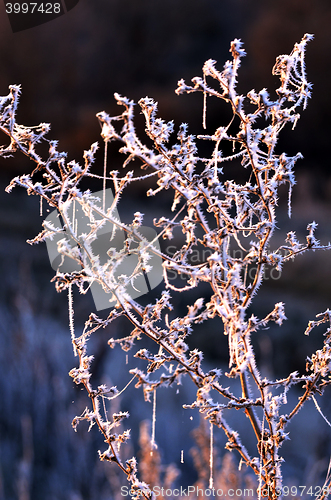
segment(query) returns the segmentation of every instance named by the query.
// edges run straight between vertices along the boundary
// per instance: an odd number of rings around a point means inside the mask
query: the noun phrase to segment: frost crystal
[[[74,382],[84,386],[90,398],[92,408],[73,420],[74,429],[82,419],[98,426],[108,446],[100,459],[115,462],[127,476],[135,496],[153,497],[148,484],[138,480],[136,458],[122,463],[119,448],[129,437],[129,430],[119,434],[113,432],[129,415],[125,412],[114,413],[111,421],[100,408],[100,400],[117,397],[118,390],[101,385],[94,390],[90,381],[93,356],[87,354],[87,341],[98,329],[107,327],[120,316],[127,316],[133,328],[122,337],[108,340],[109,347],[127,352],[145,337],[155,342],[156,352],[139,347],[133,355],[146,363],[146,370],[137,367],[130,370],[137,388],[142,388],[146,402],[154,400],[153,443],[154,449],[157,388],[180,384],[183,376],[188,375],[196,387],[196,400],[185,407],[198,409],[211,424],[222,428],[227,438],[226,448],[237,452],[258,477],[261,489],[266,485],[272,499],[276,498],[282,485],[280,447],[288,434],[283,430],[307,400],[330,383],[331,350],[330,346],[331,330],[329,326],[325,334],[324,347],[307,359],[307,374],[300,376],[295,372],[280,380],[261,379],[250,337],[272,321],[280,325],[286,320],[283,302],[278,303],[265,318],[247,317],[247,309],[263,281],[266,265],[280,271],[285,262],[310,249],[327,249],[315,237],[317,223],[308,224],[306,243],[300,243],[292,230],[283,245],[274,251],[269,246],[276,227],[277,188],[284,183],[289,187],[288,210],[290,216],[292,188],[295,184],[294,167],[301,154],[291,156],[275,153],[279,134],[287,123],[295,127],[299,118],[299,107],[306,107],[312,89],[306,78],[304,59],[306,44],[313,36],[306,34],[289,55],[279,55],[272,71],[281,81],[274,100],[266,89],[249,91],[246,96],[237,94],[236,87],[241,58],[245,55],[242,42],[235,38],[230,47],[232,58],[219,71],[215,60],[207,60],[203,67],[203,76],[192,78],[192,84],[178,81],[177,94],[202,92],[204,105],[203,125],[207,128],[206,110],[209,96],[219,98],[231,107],[233,116],[228,123],[220,123],[216,130],[197,137],[189,134],[187,124],[180,125],[176,135],[173,121],[167,122],[157,116],[157,103],[147,96],[138,103],[145,120],[147,146],[137,135],[134,123],[134,102],[115,93],[115,98],[123,112],[113,118],[103,111],[97,114],[105,147],[111,142],[119,142],[124,168],[134,163],[136,168],[121,175],[116,170],[108,173],[105,153],[104,176],[93,175],[92,168],[98,147],[96,142],[83,154],[84,164],[66,160],[66,154],[57,151],[57,141],[48,140],[49,124],[26,128],[16,123],[16,114],[21,87],[11,86],[9,95],[0,98],[0,127],[10,140],[9,145],[0,147],[0,155],[5,158],[20,151],[37,165],[33,173],[14,178],[6,190],[19,186],[40,197],[59,212],[64,222],[63,229],[53,221],[45,221],[43,231],[29,243],[35,243],[56,237],[59,255],[77,262],[77,271],[61,272],[60,265],[54,280],[58,291],[67,289],[69,293],[70,327],[73,345],[80,364],[69,372]],[[128,184],[156,179],[156,184],[148,189],[147,197],[167,190],[173,193],[168,214],[153,220],[161,239],[170,240],[180,231],[183,236],[183,244],[170,254],[145,237],[142,230],[144,214],[133,210],[131,223],[123,224],[117,215],[117,208]],[[195,325],[216,317],[222,318],[229,349],[229,371],[223,375],[219,368],[206,372],[203,366],[203,353],[197,349],[190,350],[188,338]],[[113,308],[105,320],[92,313],[79,336],[75,330],[72,299],[72,285],[76,284],[82,294],[96,283],[107,293]],[[162,259],[165,291],[143,308],[128,292],[129,283],[135,288],[138,278],[149,272],[153,265],[153,255]],[[257,441],[256,456],[250,457],[238,432],[232,429],[225,419],[224,410],[242,410],[249,419]],[[110,208],[98,202],[90,191],[82,191],[78,185],[83,178],[99,178],[105,191],[106,182],[112,185],[114,198]],[[173,310],[177,295],[197,288],[202,283],[209,286],[210,294],[193,301],[187,297],[187,312],[178,317]],[[98,227],[111,223],[113,230],[105,260],[95,253],[93,245]],[[303,394],[296,406],[285,415],[280,415],[280,409],[287,401],[287,392],[293,384],[303,384]],[[78,203],[89,221],[88,231],[80,232],[74,213]],[[246,180],[241,183],[231,179],[231,162],[241,163]],[[328,310],[309,323],[306,334],[323,323],[330,324],[331,316]],[[199,155],[199,141],[208,141],[213,152],[208,159]],[[43,161],[37,152],[40,141],[49,142],[49,157]],[[122,248],[115,248],[112,239],[119,230],[124,233]],[[242,393],[223,384],[224,376],[227,385],[238,376]],[[137,258],[134,270],[126,266],[133,253]],[[210,484],[213,485],[211,450],[210,461]],[[122,263],[125,270],[119,274],[114,273]],[[193,259],[195,252],[200,254],[198,261]]]

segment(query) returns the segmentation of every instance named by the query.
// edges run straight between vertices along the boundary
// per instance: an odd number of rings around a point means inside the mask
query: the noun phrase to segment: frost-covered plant
[[[116,394],[116,387],[92,387],[90,367],[93,356],[87,353],[87,343],[91,335],[123,316],[128,318],[133,328],[121,338],[109,339],[110,348],[120,347],[127,352],[145,337],[155,342],[157,348],[154,353],[141,346],[134,355],[146,362],[146,370],[132,369],[131,373],[136,379],[136,387],[142,387],[147,401],[161,385],[167,387],[187,375],[196,387],[196,400],[184,407],[198,409],[211,424],[223,429],[227,438],[226,449],[238,451],[243,462],[255,472],[261,488],[267,487],[269,499],[281,494],[282,481],[280,447],[287,437],[286,428],[307,400],[330,384],[331,328],[327,328],[323,347],[307,359],[306,374],[294,372],[282,379],[272,380],[260,377],[250,336],[272,321],[280,325],[285,319],[284,304],[279,302],[265,318],[248,317],[247,309],[263,280],[266,265],[281,270],[283,263],[308,250],[327,249],[315,237],[316,222],[309,223],[306,243],[299,243],[294,232],[289,232],[285,244],[272,252],[270,242],[275,229],[278,186],[287,183],[289,188],[288,211],[290,216],[292,188],[295,184],[294,167],[301,154],[292,157],[275,152],[280,131],[289,122],[294,128],[299,118],[298,108],[306,107],[311,87],[306,78],[304,59],[306,44],[313,36],[306,34],[289,55],[278,56],[272,73],[280,77],[280,86],[273,101],[265,88],[259,92],[252,90],[245,96],[237,94],[236,85],[241,58],[245,55],[241,41],[236,39],[231,44],[232,59],[219,71],[214,60],[208,60],[203,67],[203,78],[192,78],[193,86],[180,79],[176,94],[202,92],[204,105],[203,123],[206,127],[207,99],[212,96],[224,101],[232,108],[232,119],[212,133],[195,137],[189,134],[187,125],[182,123],[174,139],[174,123],[157,118],[157,103],[146,97],[138,102],[145,119],[147,146],[137,135],[134,123],[134,102],[117,94],[115,98],[124,111],[113,118],[104,112],[98,113],[106,153],[109,142],[118,142],[125,158],[123,168],[135,162],[143,171],[137,175],[137,168],[121,176],[118,171],[107,172],[107,160],[104,165],[104,176],[91,172],[98,145],[94,143],[84,154],[84,164],[66,160],[66,154],[57,150],[57,142],[45,138],[50,128],[46,123],[32,128],[17,124],[15,117],[20,91],[20,86],[11,86],[9,95],[0,99],[1,130],[10,137],[10,144],[0,149],[1,156],[6,157],[20,151],[37,164],[33,172],[13,179],[7,189],[20,186],[58,210],[64,224],[62,229],[44,221],[44,229],[31,243],[40,242],[59,234],[64,236],[58,243],[58,252],[78,262],[81,270],[63,273],[60,267],[54,279],[57,291],[69,290],[70,326],[74,350],[79,359],[79,365],[70,371],[70,376],[87,390],[92,405],[73,421],[74,428],[82,419],[98,426],[108,447],[99,457],[116,463],[127,476],[133,491],[147,498],[153,496],[149,484],[138,479],[136,458],[122,462],[119,448],[130,436],[129,429],[118,435],[116,428],[129,416],[127,412],[118,412],[109,420],[100,403],[105,398]],[[147,196],[155,196],[163,190],[173,190],[172,217],[163,216],[153,223],[164,239],[171,239],[178,227],[186,238],[184,244],[172,255],[163,252],[140,232],[144,215],[134,212],[131,224],[122,223],[116,216],[119,200],[129,183],[153,180],[157,176],[157,186],[148,190]],[[187,339],[195,325],[217,317],[222,319],[229,346],[229,370],[224,374],[218,368],[207,371],[203,368],[203,353],[196,349],[189,350]],[[104,320],[92,312],[81,333],[75,332],[72,308],[72,286],[76,285],[83,294],[96,281],[109,296],[113,308]],[[144,308],[126,291],[139,275],[150,271],[149,260],[154,253],[163,259],[164,292]],[[243,438],[229,424],[224,415],[224,409],[245,412],[256,435],[257,450],[255,456],[249,455]],[[114,201],[110,207],[102,206],[90,191],[80,189],[81,179],[98,178],[104,185],[112,183]],[[188,293],[186,314],[177,317],[173,312],[173,296],[197,289],[201,281],[209,285],[210,293],[192,302]],[[102,263],[92,249],[101,225],[110,222],[113,226],[106,262]],[[80,234],[72,214],[74,203],[80,204],[90,223],[90,232]],[[285,415],[281,411],[292,385],[300,385],[303,391],[296,405]],[[138,263],[133,272],[116,276],[116,270],[134,252]],[[240,184],[231,179],[231,162],[240,162],[248,179]],[[306,334],[321,323],[330,324],[331,312],[327,310],[309,324]],[[194,264],[190,258],[195,249],[210,249],[210,256]],[[212,151],[209,157],[199,156],[197,140],[208,141]],[[126,232],[122,249],[113,248],[112,241],[117,229]],[[49,157],[44,161],[37,152],[37,144],[42,141],[49,143]],[[179,284],[168,278],[174,271],[186,278]],[[241,392],[231,385],[233,378],[240,378]],[[231,248],[240,250],[240,257],[234,257]]]

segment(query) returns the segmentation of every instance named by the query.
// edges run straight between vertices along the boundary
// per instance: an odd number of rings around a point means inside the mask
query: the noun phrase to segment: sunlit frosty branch
[[[74,348],[79,357],[79,366],[71,370],[70,375],[76,383],[85,387],[91,400],[91,407],[73,421],[74,428],[83,419],[97,425],[109,447],[100,459],[115,462],[127,476],[134,491],[148,498],[153,495],[149,485],[138,480],[136,458],[123,463],[118,447],[129,438],[129,430],[117,435],[115,429],[129,415],[125,412],[114,414],[112,422],[101,411],[99,401],[117,393],[116,387],[92,387],[90,368],[93,356],[87,354],[87,341],[100,328],[105,328],[121,316],[129,318],[132,328],[120,338],[109,338],[108,346],[129,351],[147,337],[156,343],[156,352],[151,352],[144,347],[137,349],[134,356],[146,362],[146,370],[134,368],[130,371],[149,402],[159,387],[171,387],[187,375],[196,387],[196,399],[185,407],[198,409],[210,423],[222,429],[227,437],[226,449],[236,450],[257,476],[261,488],[267,485],[270,498],[278,498],[282,483],[280,447],[288,435],[284,429],[307,400],[330,384],[330,326],[326,332],[323,347],[307,359],[306,374],[292,373],[279,380],[261,379],[250,337],[271,322],[281,325],[286,318],[284,304],[280,301],[265,318],[248,317],[247,310],[262,283],[266,266],[281,270],[285,262],[308,250],[330,249],[330,244],[323,245],[315,238],[316,222],[309,223],[306,241],[301,244],[292,230],[283,245],[273,251],[269,244],[275,229],[279,185],[288,184],[288,213],[291,214],[291,192],[295,184],[294,167],[301,154],[291,156],[277,151],[278,135],[287,123],[295,127],[300,116],[299,109],[306,107],[313,86],[307,81],[304,60],[306,46],[313,36],[306,34],[289,55],[279,55],[272,71],[281,81],[273,99],[265,89],[238,96],[236,88],[241,59],[245,56],[242,41],[235,39],[230,46],[231,58],[220,71],[215,60],[205,61],[202,76],[193,78],[191,83],[178,82],[177,94],[201,92],[203,98],[205,134],[196,137],[189,133],[188,124],[181,124],[177,130],[174,123],[158,117],[157,103],[147,97],[139,100],[137,112],[143,114],[148,141],[138,138],[135,126],[136,103],[115,93],[121,112],[113,118],[103,111],[97,114],[104,144],[118,143],[124,166],[135,168],[122,174],[115,170],[109,170],[105,159],[103,176],[91,172],[98,147],[96,142],[83,155],[84,162],[67,161],[65,153],[57,151],[57,142],[45,138],[51,127],[46,123],[32,128],[16,124],[16,113],[20,92],[20,86],[11,86],[8,96],[0,98],[0,130],[9,137],[9,144],[0,147],[0,155],[5,158],[20,151],[37,165],[32,173],[14,178],[7,188],[8,193],[17,185],[40,197],[59,212],[64,224],[62,229],[45,220],[43,232],[29,242],[36,243],[64,235],[57,242],[59,255],[74,260],[78,266],[77,271],[61,272],[61,265],[54,279],[57,291],[68,290],[70,305],[74,283],[83,294],[96,282],[108,295],[113,308],[104,320],[92,312],[81,334],[75,332],[72,309],[70,313],[70,326]],[[144,214],[133,210],[131,223],[121,223],[117,210],[127,187],[134,182],[152,182],[156,183],[147,190],[147,196],[156,196],[163,190],[173,194],[169,207],[173,214],[153,219],[161,239],[171,240],[179,228],[184,238],[183,244],[171,255],[146,238],[142,230]],[[229,369],[224,375],[219,368],[207,371],[203,368],[203,352],[188,348],[187,339],[196,325],[216,317],[222,318],[229,349]],[[155,255],[162,259],[164,291],[145,307],[129,295],[130,285],[135,289],[136,278],[151,272],[150,258]],[[244,411],[248,417],[257,442],[256,455],[250,457],[244,443],[246,438],[228,424],[223,411]],[[233,118],[212,131],[208,130],[208,106],[212,101],[211,97],[221,99],[231,107]],[[104,193],[102,203],[89,191],[80,189],[80,181],[89,177],[101,179],[104,192],[106,184],[112,184],[114,198],[111,206],[107,207]],[[174,295],[195,290],[202,282],[209,285],[210,294],[194,300],[187,293],[187,312],[178,316],[174,310]],[[112,229],[106,261],[102,263],[92,246],[104,224],[111,224]],[[286,414],[280,413],[292,385],[302,385],[303,392],[296,405]],[[81,234],[73,213],[75,204],[79,204],[89,221],[89,230]],[[231,168],[233,162],[240,163],[247,180],[240,183],[232,179]],[[137,257],[134,271],[120,274],[116,272],[133,253]],[[306,334],[322,323],[331,323],[328,309],[307,327]],[[191,259],[193,252],[200,248],[210,250],[208,256],[195,263]],[[43,141],[49,144],[48,158],[42,159],[38,153],[38,144]],[[200,140],[211,144],[210,158],[199,154]],[[122,248],[115,247],[114,239],[120,230],[124,234]],[[241,391],[230,387],[233,378],[240,378]],[[180,283],[171,279],[173,272],[186,278]],[[240,249],[240,257],[234,257],[232,249]]]

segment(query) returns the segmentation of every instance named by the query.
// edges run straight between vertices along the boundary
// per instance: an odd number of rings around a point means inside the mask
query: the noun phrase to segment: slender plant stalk
[[[120,446],[130,438],[129,429],[118,435],[114,430],[129,416],[127,412],[114,413],[110,422],[103,401],[117,396],[117,388],[103,385],[93,388],[90,381],[92,355],[87,355],[87,341],[101,328],[112,328],[112,323],[124,315],[132,326],[121,338],[110,338],[108,344],[112,349],[135,350],[134,357],[146,361],[146,369],[130,369],[137,388],[142,387],[145,400],[156,402],[157,388],[171,386],[187,375],[196,387],[196,399],[183,408],[197,408],[209,423],[223,430],[227,438],[226,449],[237,451],[243,461],[256,475],[259,481],[259,498],[266,487],[269,500],[282,497],[281,445],[288,436],[284,429],[308,400],[330,384],[331,348],[331,312],[327,310],[310,322],[305,333],[324,323],[328,324],[323,347],[307,359],[306,374],[294,372],[279,380],[261,379],[250,337],[271,322],[281,325],[286,318],[282,301],[263,319],[246,313],[263,281],[265,269],[269,266],[280,272],[284,263],[309,250],[330,249],[331,244],[323,245],[315,238],[316,222],[308,224],[306,242],[301,244],[292,230],[283,245],[273,251],[270,247],[275,228],[279,186],[287,183],[289,190],[288,211],[291,215],[291,192],[295,183],[294,166],[301,155],[278,154],[276,146],[280,132],[286,124],[296,125],[300,116],[298,110],[306,107],[312,88],[306,77],[304,58],[307,44],[313,37],[307,33],[288,55],[279,56],[272,71],[281,81],[273,100],[265,89],[238,95],[236,88],[241,59],[245,54],[240,40],[235,39],[230,45],[231,58],[219,72],[213,59],[205,62],[202,77],[194,77],[190,86],[180,79],[176,94],[202,92],[204,134],[196,137],[188,133],[188,124],[181,124],[176,134],[174,124],[157,117],[157,104],[147,96],[138,103],[145,120],[145,131],[149,140],[147,145],[137,135],[134,123],[134,102],[115,93],[115,99],[123,112],[111,118],[105,111],[97,114],[104,143],[103,176],[91,172],[98,146],[96,142],[83,154],[84,164],[66,160],[66,154],[58,151],[56,142],[46,138],[51,126],[43,123],[36,127],[24,127],[15,121],[21,87],[11,85],[9,95],[0,98],[0,130],[10,138],[9,145],[0,147],[0,155],[5,158],[20,152],[37,165],[31,174],[15,177],[7,188],[8,193],[16,186],[21,186],[59,212],[65,227],[57,227],[46,219],[41,233],[29,242],[33,244],[57,237],[57,253],[79,265],[79,271],[64,272],[59,264],[54,280],[57,291],[68,290],[70,333],[80,364],[69,372],[76,384],[83,384],[92,405],[72,421],[75,429],[82,419],[97,425],[108,447],[99,458],[116,464],[127,477],[135,496],[154,497],[151,485],[138,479],[136,458],[121,462]],[[153,183],[146,196],[155,196],[165,190],[174,193],[168,213],[152,222],[160,234],[149,241],[142,229],[144,214],[134,211],[131,223],[121,223],[116,208],[125,201],[126,187],[135,182]],[[188,348],[187,339],[197,325],[217,317],[221,318],[229,349],[229,369],[224,375],[219,368],[208,370],[204,369],[203,352]],[[96,282],[108,296],[113,307],[105,318],[92,313],[79,334],[73,320],[72,288],[74,284],[82,294]],[[153,255],[162,260],[164,291],[144,307],[129,293],[139,276],[147,278],[149,293],[152,288],[148,280],[154,271],[149,262]],[[225,416],[225,410],[239,410],[247,415],[257,444],[255,456],[250,456],[245,446],[245,438],[231,428]],[[207,108],[213,101],[210,97],[221,99],[232,108],[232,119],[211,132],[207,119]],[[106,262],[102,264],[92,248],[105,223],[113,226]],[[118,143],[124,158],[123,167],[134,165],[134,169],[121,174],[116,170],[108,171],[108,145],[112,142]],[[280,412],[291,386],[300,384],[305,389],[295,406],[285,415]],[[103,194],[101,205],[92,192],[80,190],[81,179],[100,179]],[[157,239],[170,240],[181,231],[182,240],[173,255],[157,246]],[[241,164],[246,181],[234,182],[231,173],[231,162]],[[178,294],[187,294],[187,313],[179,313],[173,309]],[[79,205],[90,222],[88,232],[80,230],[76,215]],[[196,292],[200,283],[209,284],[209,293],[193,301],[190,292]],[[208,141],[213,152],[206,158],[199,155],[199,141]],[[38,144],[42,141],[49,144],[49,154],[45,161],[38,155]],[[209,466],[213,485],[213,431],[211,431]],[[142,346],[144,337],[152,340],[156,346],[154,354]],[[209,250],[208,257],[193,263],[192,253]],[[133,271],[117,272],[132,259],[136,259]],[[106,186],[112,186],[113,200],[108,207],[106,203]],[[117,231],[124,235],[120,249],[114,242]],[[241,383],[241,395],[232,381],[237,377]],[[172,278],[173,274],[184,277],[186,282]],[[155,433],[154,420],[151,452],[154,446]],[[321,500],[328,496],[324,488]]]

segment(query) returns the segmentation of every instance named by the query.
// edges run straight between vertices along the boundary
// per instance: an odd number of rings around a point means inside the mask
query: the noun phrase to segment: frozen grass
[[[248,316],[248,309],[264,279],[266,271],[281,271],[284,263],[307,251],[330,249],[330,244],[322,245],[315,236],[317,223],[309,222],[305,243],[299,242],[294,231],[288,232],[286,241],[273,251],[270,242],[277,225],[276,211],[279,185],[288,184],[288,215],[291,216],[291,192],[295,184],[294,167],[301,154],[290,157],[277,151],[278,135],[286,124],[297,125],[300,107],[305,109],[312,88],[306,78],[304,59],[306,44],[313,36],[306,34],[289,55],[279,55],[272,71],[281,81],[273,99],[266,90],[248,92],[246,96],[237,94],[236,87],[241,58],[245,55],[241,40],[231,42],[231,58],[219,72],[215,61],[209,60],[204,64],[202,77],[194,77],[190,86],[180,79],[176,94],[201,92],[203,99],[203,126],[207,132],[196,137],[188,134],[188,124],[181,124],[175,136],[175,124],[157,117],[157,104],[147,97],[138,102],[145,121],[146,144],[138,137],[134,122],[134,102],[115,93],[116,101],[124,111],[113,118],[104,112],[98,113],[105,149],[103,174],[91,173],[98,147],[96,142],[84,154],[84,164],[66,160],[66,154],[58,151],[57,142],[46,139],[50,126],[46,123],[33,128],[18,125],[15,118],[20,91],[19,86],[11,86],[9,95],[0,99],[0,128],[10,139],[10,144],[1,148],[0,153],[5,158],[20,151],[37,164],[32,173],[12,179],[7,191],[18,185],[41,198],[41,211],[45,202],[60,213],[64,226],[57,226],[45,219],[43,230],[30,244],[57,238],[57,250],[63,259],[54,278],[57,291],[68,290],[70,328],[73,347],[80,364],[69,372],[75,383],[85,387],[91,404],[73,420],[74,430],[84,420],[92,427],[98,427],[108,448],[100,453],[100,460],[116,463],[130,483],[132,494],[153,497],[151,480],[139,479],[136,457],[124,460],[123,445],[130,439],[130,430],[122,427],[130,414],[125,411],[107,412],[104,402],[118,398],[120,387],[103,384],[93,386],[92,355],[87,350],[87,342],[100,330],[123,318],[127,318],[123,334],[108,340],[110,348],[124,350],[124,357],[140,343],[134,354],[138,366],[129,370],[137,388],[141,387],[146,401],[156,398],[160,388],[180,384],[183,377],[190,379],[196,390],[196,399],[184,405],[187,410],[198,410],[210,424],[222,428],[226,437],[225,449],[237,452],[242,461],[255,475],[259,484],[258,496],[267,489],[269,499],[279,497],[283,490],[281,446],[288,437],[287,427],[307,401],[323,391],[330,382],[330,313],[329,308],[310,322],[304,334],[327,323],[323,346],[307,358],[306,373],[293,372],[277,380],[261,376],[250,337],[272,322],[281,325],[286,319],[283,302],[278,302],[265,317]],[[160,196],[172,190],[174,196],[164,208],[164,216],[153,221],[160,232],[155,240],[146,238],[142,229],[144,214],[133,209],[130,224],[119,221],[117,209],[125,200],[126,188],[139,183],[152,186],[147,189],[147,197]],[[218,335],[226,335],[228,342],[228,369],[206,368],[201,351],[190,344],[189,336],[196,326],[217,318],[223,321]],[[73,285],[84,295],[96,283],[109,295],[109,307],[113,307],[106,318],[92,312],[79,334],[74,325]],[[162,260],[164,289],[143,306],[128,291],[136,288],[139,278],[153,272],[150,262],[155,255]],[[216,98],[230,106],[232,118],[212,131],[208,131],[208,108]],[[231,416],[235,410],[245,414],[255,435],[256,449],[248,451],[246,436],[234,428]],[[121,174],[116,170],[108,170],[107,149],[111,142],[119,144],[124,158],[123,167],[135,166],[134,170]],[[112,224],[106,261],[94,252],[93,244],[104,224]],[[180,231],[183,241],[171,255],[160,249],[156,239],[172,240]],[[97,199],[90,190],[81,188],[82,181],[99,179],[104,200]],[[81,232],[75,216],[75,205],[80,205],[89,222],[89,230]],[[208,471],[210,485],[214,484],[212,438],[204,469]],[[301,396],[289,407],[288,392],[293,385],[301,388]],[[74,272],[60,270],[66,256],[79,266]],[[174,305],[183,295],[188,311],[178,316]],[[118,273],[133,255],[137,261],[134,270]],[[240,181],[232,179],[232,165],[241,166],[243,175]],[[48,144],[48,157],[44,161],[38,151],[40,141]],[[210,151],[209,156],[199,154],[199,142],[208,143]],[[123,245],[117,249],[113,239],[120,230],[124,235]],[[109,207],[105,204],[106,190],[110,185],[113,191],[113,199]],[[157,453],[152,428],[150,457]],[[210,254],[198,261],[191,259],[194,254],[204,255],[206,248]],[[320,491],[319,498],[325,498],[328,492],[327,488]]]

